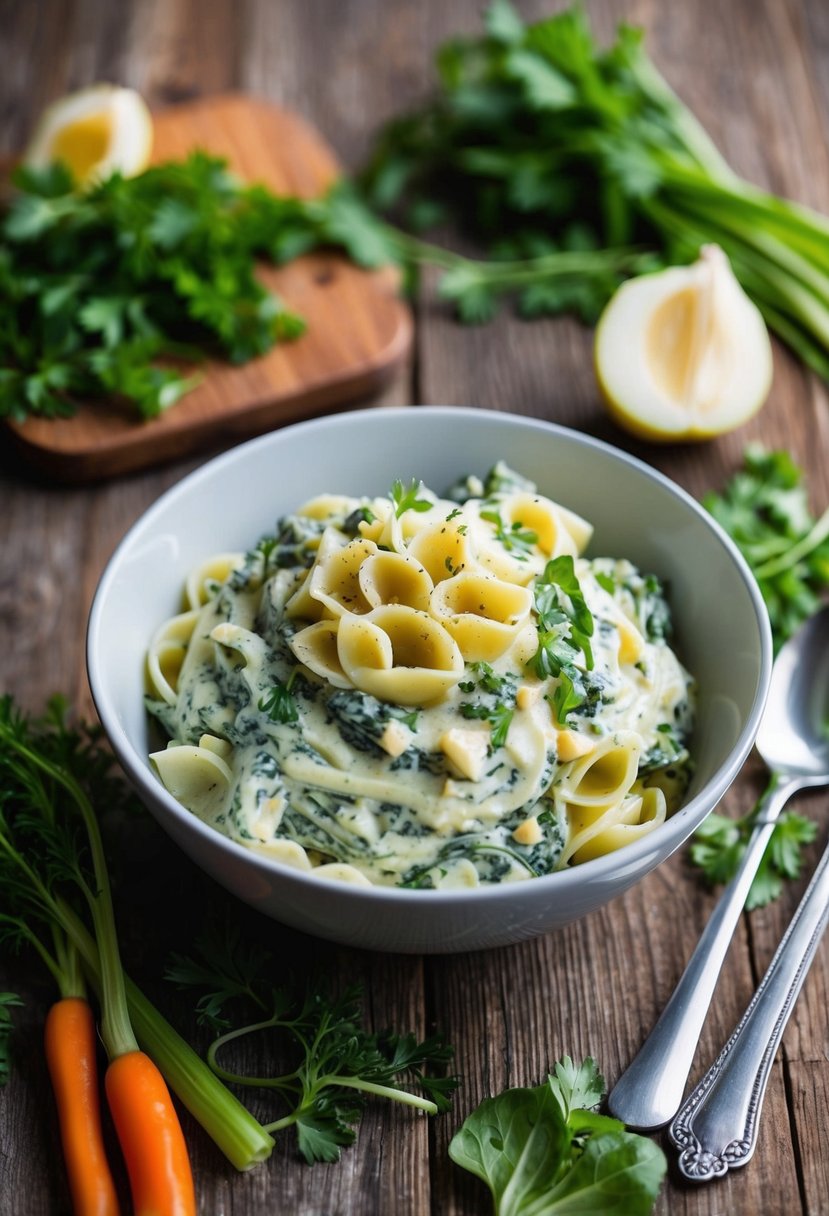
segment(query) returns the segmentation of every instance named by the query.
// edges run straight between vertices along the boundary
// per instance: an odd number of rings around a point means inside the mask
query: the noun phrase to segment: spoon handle
[[[689,1096],[669,1129],[670,1138],[681,1151],[678,1165],[682,1174],[692,1181],[704,1181],[723,1176],[729,1168],[744,1166],[754,1154],[764,1093],[776,1051],[795,1002],[829,918],[829,853],[827,849],[751,1003],[714,1064]]]
[[[644,1130],[653,1130],[668,1124],[679,1108],[701,1031],[721,968],[752,883],[781,810],[801,783],[793,779],[783,780],[774,775],[758,813],[756,825],[736,874],[721,896],[673,993],[651,1033],[608,1097],[608,1106],[613,1115],[630,1126]]]

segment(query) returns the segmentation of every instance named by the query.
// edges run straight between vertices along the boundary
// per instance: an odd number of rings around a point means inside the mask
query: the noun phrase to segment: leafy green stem
[[[230,1072],[222,1067],[218,1062],[218,1053],[229,1043],[259,1031],[273,1028],[284,1024],[276,1013],[267,1019],[231,1030],[216,1038],[210,1045],[207,1052],[208,1063],[215,1074],[225,1081],[244,1085],[267,1088],[291,1088],[297,1077],[297,1071],[277,1077],[262,1077]]]
[[[755,568],[754,574],[758,578],[772,578],[786,570],[791,569],[816,549],[829,535],[829,509],[828,507],[807,534],[779,556]]]
[[[438,1107],[433,1101],[399,1088],[380,1084],[352,1076],[344,1076],[337,1074],[330,1074],[320,1078],[318,1084],[320,1088],[328,1086],[350,1088],[377,1096],[381,1096],[418,1109],[432,1115],[438,1113]]]
[[[79,875],[79,882],[90,909],[100,958],[103,994],[101,1032],[110,1059],[139,1049],[130,1021],[116,933],[109,876],[100,831],[94,809],[82,788],[70,773],[48,760],[16,738],[13,732],[4,729],[2,733],[5,743],[19,753],[31,766],[38,769],[69,794],[81,816],[87,835],[97,890],[93,892]]]

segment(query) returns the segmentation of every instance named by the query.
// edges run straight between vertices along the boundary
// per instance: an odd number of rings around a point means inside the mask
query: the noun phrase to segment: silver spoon
[[[829,784],[829,734],[826,727],[829,698],[829,607],[811,617],[782,648],[773,667],[768,700],[756,741],[757,749],[773,775],[740,867],[717,904],[685,970],[650,1036],[608,1097],[611,1113],[631,1127],[652,1131],[669,1123],[679,1108],[703,1024],[723,962],[751,885],[781,811],[796,790]]]

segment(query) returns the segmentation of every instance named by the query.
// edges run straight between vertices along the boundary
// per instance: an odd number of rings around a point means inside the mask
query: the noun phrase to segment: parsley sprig
[[[395,514],[398,519],[408,510],[413,510],[418,513],[427,512],[434,504],[428,499],[419,497],[424,484],[417,479],[413,479],[407,487],[400,479],[395,479],[392,484],[390,492],[390,497],[395,509]]]
[[[745,449],[743,467],[729,481],[721,494],[709,494],[704,500],[704,505],[738,545],[753,571],[768,609],[776,651],[821,604],[829,587],[829,508],[816,521],[810,510],[802,471],[787,451],[768,452],[756,444]]]
[[[360,987],[352,986],[338,996],[331,996],[316,983],[300,994],[268,982],[275,966],[267,950],[243,940],[237,926],[213,926],[197,944],[197,957],[174,956],[166,975],[181,988],[205,990],[197,1005],[200,1020],[221,1032],[208,1049],[208,1060],[215,1073],[227,1082],[270,1089],[279,1095],[289,1110],[267,1126],[271,1133],[295,1127],[299,1149],[307,1163],[338,1161],[342,1147],[355,1141],[355,1128],[369,1096],[387,1097],[431,1114],[449,1109],[449,1098],[459,1079],[445,1074],[453,1053],[439,1034],[420,1041],[412,1034],[371,1033],[362,1026]],[[218,1057],[228,1045],[260,1031],[276,1033],[296,1055],[296,1066],[282,1075],[255,1076],[226,1071]],[[232,1029],[228,1008],[254,1020]],[[424,1097],[403,1087],[406,1081],[416,1083]]]
[[[814,822],[792,810],[784,810],[778,819],[746,900],[747,910],[766,905],[781,895],[785,880],[798,879],[802,868],[802,847],[816,839],[818,829]],[[747,846],[763,804],[762,798],[748,813],[735,819],[714,812],[696,829],[690,849],[691,862],[700,869],[709,885],[728,883],[736,872]]]
[[[590,693],[584,674],[578,664],[581,655],[584,670],[592,671],[594,662],[590,640],[594,631],[593,615],[587,605],[576,574],[572,556],[563,555],[548,562],[543,573],[535,580],[534,601],[537,617],[538,649],[528,665],[540,679],[558,677],[551,701],[559,724],[565,725],[570,713],[576,710],[588,700]]]

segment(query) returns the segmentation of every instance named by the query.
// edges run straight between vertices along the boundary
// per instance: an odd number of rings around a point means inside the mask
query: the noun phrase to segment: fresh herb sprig
[[[786,451],[767,451],[755,444],[745,449],[743,467],[728,482],[721,494],[711,493],[702,500],[706,508],[737,544],[752,569],[769,612],[775,651],[818,609],[829,591],[829,507],[816,521],[810,510],[803,472]]]
[[[480,517],[494,525],[496,538],[502,545],[506,551],[512,553],[517,560],[525,561],[538,543],[538,534],[534,531],[524,527],[521,521],[513,521],[509,527],[505,526],[503,519],[497,509],[485,508],[480,511]]]
[[[768,845],[748,894],[745,905],[748,910],[763,906],[779,897],[787,880],[798,879],[802,869],[802,848],[816,838],[818,830],[816,823],[792,810],[785,810],[777,820]],[[699,868],[709,885],[726,884],[732,879],[742,859],[763,805],[762,798],[748,813],[735,819],[714,812],[696,829],[690,848],[690,859]]]
[[[495,1216],[542,1216],[546,1213],[622,1213],[626,1216],[646,1216],[651,1212],[666,1171],[665,1155],[651,1139],[626,1131],[623,1123],[596,1112],[605,1090],[604,1081],[590,1057],[578,1066],[566,1055],[554,1067],[546,1082],[538,1087],[510,1089],[484,1101],[468,1117],[451,1142],[449,1152],[455,1163],[479,1177],[492,1192]]]
[[[539,678],[558,677],[551,701],[558,721],[564,727],[570,714],[586,703],[590,694],[584,675],[578,664],[580,654],[585,671],[593,670],[594,662],[590,640],[594,631],[593,616],[585,601],[571,555],[563,555],[548,562],[542,574],[535,580],[534,601],[537,618],[538,646],[529,666]]]
[[[395,479],[392,484],[390,491],[390,498],[394,506],[396,518],[400,518],[407,510],[412,510],[419,514],[430,510],[433,504],[429,499],[419,497],[424,484],[417,479],[413,479],[408,485],[404,485],[403,480]]]
[[[173,956],[167,977],[181,988],[205,990],[197,1005],[201,1021],[221,1032],[208,1049],[208,1060],[215,1073],[226,1082],[275,1090],[289,1110],[266,1126],[271,1134],[294,1127],[300,1152],[308,1163],[338,1161],[342,1149],[357,1137],[353,1126],[359,1119],[369,1096],[387,1097],[431,1114],[449,1109],[449,1097],[459,1080],[445,1073],[453,1053],[439,1034],[420,1041],[412,1034],[375,1034],[362,1027],[361,990],[354,985],[335,998],[314,984],[302,996],[267,982],[275,967],[267,952],[242,940],[237,928],[213,928],[197,945],[197,958]],[[296,1066],[283,1075],[254,1076],[226,1071],[218,1061],[226,1045],[264,1030],[275,1032],[290,1045],[297,1058]],[[254,1020],[230,1030],[229,1007]],[[414,1082],[425,1097],[404,1088],[405,1082]]]

